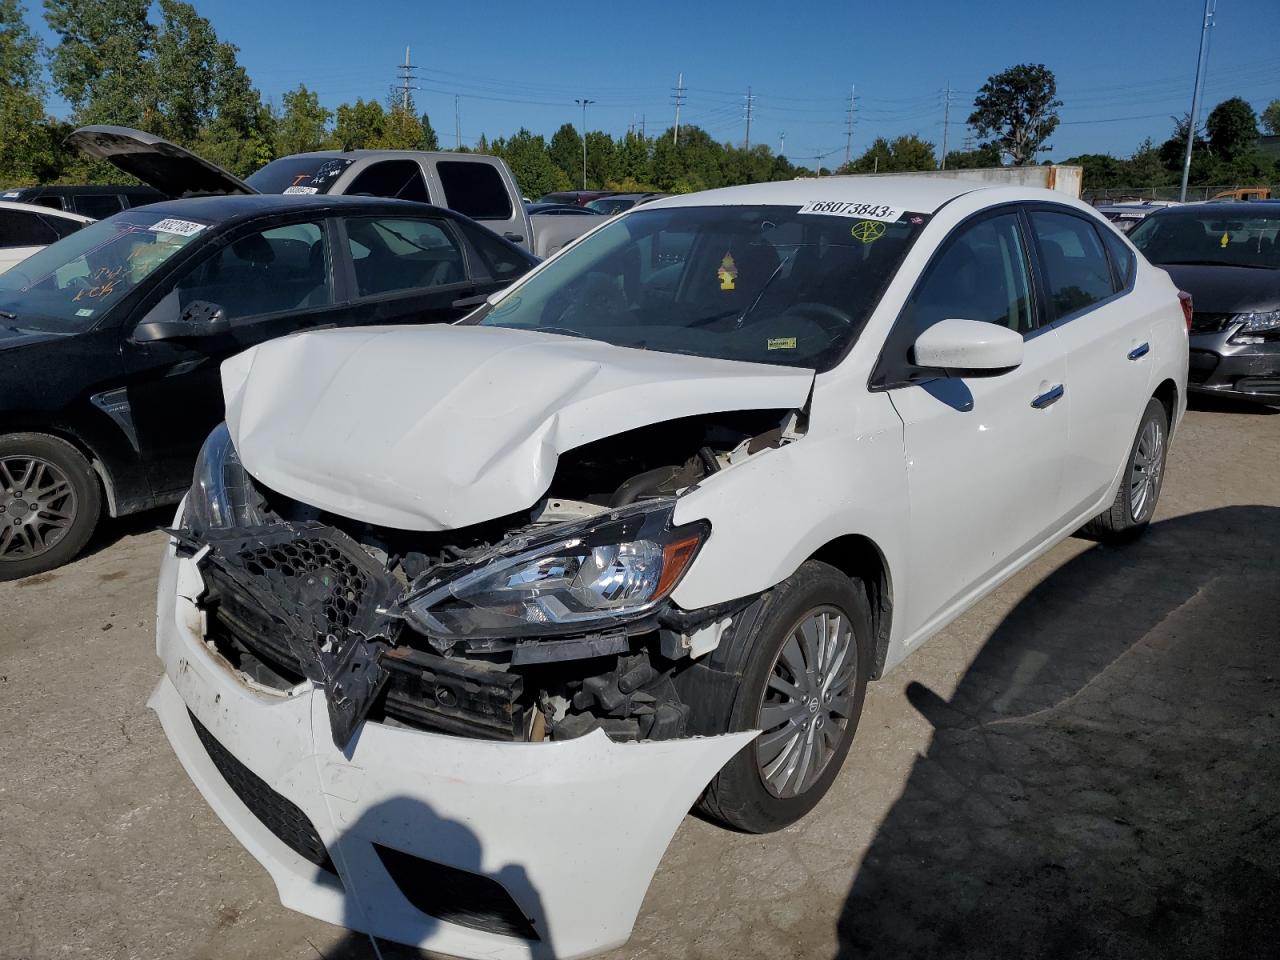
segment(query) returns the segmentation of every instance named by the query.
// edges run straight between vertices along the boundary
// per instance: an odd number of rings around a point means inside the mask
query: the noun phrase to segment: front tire
[[[1168,416],[1164,406],[1158,399],[1152,398],[1143,413],[1116,498],[1108,510],[1085,525],[1083,534],[1104,542],[1122,542],[1136,538],[1144,532],[1155,510],[1162,487],[1168,450]]]
[[[86,458],[73,446],[60,438],[38,433],[18,433],[0,437],[0,581],[9,581],[53,569],[71,560],[83,549],[96,526],[101,512],[101,491],[97,477]]]
[[[732,649],[716,653],[728,658],[745,657],[742,678],[731,712],[729,730],[761,729],[761,734],[726,764],[712,781],[699,804],[703,812],[733,828],[752,833],[774,832],[800,819],[817,804],[830,787],[848,754],[862,709],[871,662],[871,615],[864,585],[823,562],[807,561],[795,574],[771,590],[763,617],[744,635],[731,638]]]

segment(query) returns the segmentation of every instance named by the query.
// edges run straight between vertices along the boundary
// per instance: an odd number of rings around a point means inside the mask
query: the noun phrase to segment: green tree
[[[1280,134],[1280,99],[1273,99],[1263,111],[1261,115],[1261,124],[1268,134],[1275,136]]]
[[[385,125],[382,135],[374,140],[371,145],[375,149],[420,150],[423,139],[423,129],[411,103],[408,109],[398,102],[392,104],[386,115]]]
[[[994,137],[993,141],[1015,166],[1034,164],[1037,153],[1050,148],[1047,141],[1059,123],[1057,108],[1063,104],[1056,96],[1056,80],[1053,73],[1042,64],[1020,64],[990,77],[980,90],[974,102],[975,109],[966,122],[982,137]]]
[[[549,156],[553,163],[564,172],[571,181],[580,182],[581,173],[582,139],[576,128],[572,124],[566,123],[560,126],[552,137],[548,149]]]
[[[14,0],[0,0],[0,183],[8,186],[34,183],[46,178],[54,169],[57,160],[44,113],[44,92],[38,63],[39,43],[24,23],[22,7]]]
[[[333,113],[319,103],[318,95],[301,83],[297,88],[284,94],[282,98],[282,108],[275,125],[275,150],[277,156],[318,150],[324,147],[328,138],[327,125]]]
[[[1253,152],[1258,142],[1257,116],[1248,102],[1239,97],[1234,97],[1218,104],[1208,116],[1206,123],[1210,147],[1219,159],[1228,163],[1233,163],[1246,157]]]
[[[639,183],[649,183],[651,176],[650,161],[651,143],[636,132],[629,132],[617,146],[617,165],[619,178]]]
[[[1079,155],[1064,160],[1065,164],[1082,167],[1082,186],[1085,191],[1108,189],[1127,184],[1127,172],[1124,162],[1109,154],[1100,154],[1094,153]]]
[[[431,124],[428,114],[424,112],[420,115],[419,122],[420,128],[422,132],[419,145],[419,149],[430,151],[436,151],[440,149],[438,136]]]
[[[155,119],[154,73],[149,55],[153,47],[154,28],[148,20],[149,0],[45,0],[45,21],[58,39],[50,54],[50,71],[56,91],[72,106],[73,119],[77,124],[110,123],[150,129]]]
[[[601,131],[592,131],[586,135],[587,155],[587,175],[589,185],[596,189],[602,187],[606,182],[617,178],[620,174],[620,167],[617,160],[617,149],[614,140],[608,133]],[[579,166],[579,177],[582,170]]]
[[[568,175],[552,162],[544,136],[533,134],[523,127],[509,139],[493,141],[492,147],[494,154],[504,159],[510,168],[523,195],[532,198],[537,198],[549,192],[570,189],[570,181]]]
[[[1170,181],[1168,173],[1160,159],[1159,151],[1153,144],[1150,138],[1146,138],[1131,157],[1122,162],[1122,183],[1117,185],[1148,189],[1164,185]]]
[[[945,160],[945,169],[977,169],[1002,166],[1002,154],[999,146],[993,143],[984,143],[971,150],[948,151]]]
[[[374,100],[366,101],[358,97],[354,104],[341,104],[336,109],[336,120],[332,136],[341,150],[368,149],[384,136],[386,124],[386,114],[381,104]]]
[[[843,172],[866,173],[906,172],[937,169],[933,144],[923,140],[915,134],[898,136],[892,143],[883,137],[877,138],[866,151],[847,168],[841,168]]]

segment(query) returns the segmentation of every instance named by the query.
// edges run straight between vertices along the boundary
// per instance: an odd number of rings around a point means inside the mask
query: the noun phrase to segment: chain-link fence
[[[1176,201],[1180,199],[1180,185],[1159,187],[1120,187],[1093,189],[1085,188],[1082,192],[1082,198],[1087,202],[1098,204],[1132,200],[1169,200]],[[1191,201],[1201,201],[1211,199],[1219,194],[1231,191],[1262,189],[1269,190],[1271,197],[1280,198],[1280,184],[1241,183],[1212,186],[1188,186],[1186,200]]]

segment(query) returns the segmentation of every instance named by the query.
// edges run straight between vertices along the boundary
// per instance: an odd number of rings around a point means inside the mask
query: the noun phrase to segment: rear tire
[[[849,752],[863,704],[872,655],[870,610],[864,585],[826,564],[811,560],[770,592],[766,612],[744,635],[729,638],[730,650],[716,650],[717,659],[744,657],[741,682],[730,714],[729,730],[761,729],[761,733],[722,768],[699,801],[701,811],[729,826],[752,834],[780,830],[806,815],[829,789]]]
[[[1107,511],[1090,521],[1082,529],[1082,534],[1104,542],[1122,542],[1134,539],[1144,532],[1156,508],[1163,483],[1168,447],[1168,417],[1165,407],[1158,399],[1152,398],[1145,409],[1126,463],[1126,467],[1115,500]]]
[[[101,492],[99,480],[86,458],[72,445],[56,437],[34,433],[20,433],[0,436],[0,581],[13,580],[56,568],[73,559],[85,546],[98,522],[101,510]]]

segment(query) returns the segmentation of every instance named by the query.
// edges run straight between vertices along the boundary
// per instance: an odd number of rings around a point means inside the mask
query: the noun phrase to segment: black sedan
[[[0,275],[0,581],[57,567],[81,551],[104,510],[115,517],[178,500],[189,486],[199,444],[224,416],[218,368],[221,360],[254,344],[295,331],[335,326],[441,322],[457,319],[536,264],[536,258],[461,215],[424,204],[358,197],[252,195],[196,198],[159,203],[122,212],[59,241]]]
[[[1133,229],[1128,238],[1155,264],[1167,270],[1178,287],[1192,294],[1194,311],[1190,328],[1189,390],[1269,403],[1280,403],[1280,202],[1195,203],[1155,212]]]

